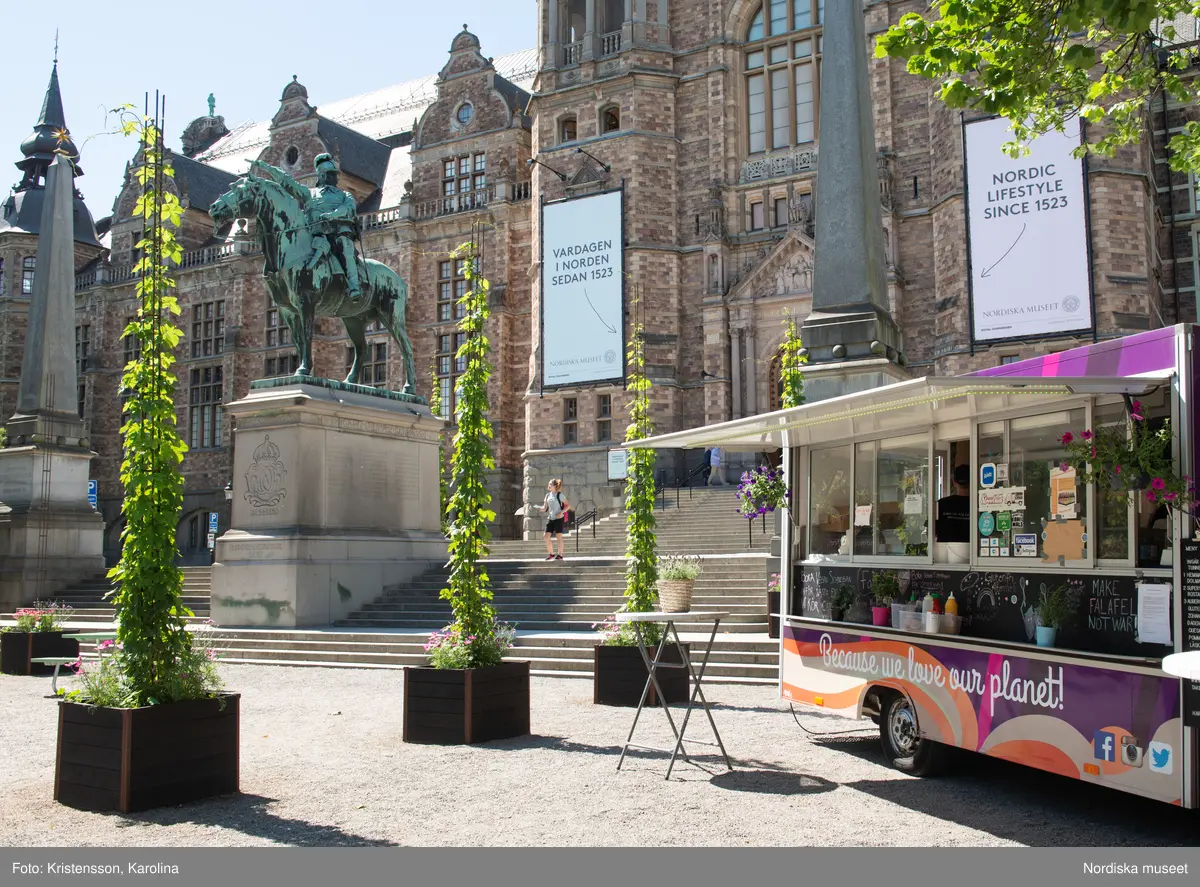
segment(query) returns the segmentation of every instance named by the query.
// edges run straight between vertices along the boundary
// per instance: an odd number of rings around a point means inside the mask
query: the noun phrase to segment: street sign
[[[209,533],[215,533],[218,529],[218,513],[209,513]]]
[[[210,551],[215,548],[215,533],[211,532],[207,534],[207,547]]]
[[[95,480],[88,480],[88,501],[93,510],[97,509],[98,501],[98,482]]]

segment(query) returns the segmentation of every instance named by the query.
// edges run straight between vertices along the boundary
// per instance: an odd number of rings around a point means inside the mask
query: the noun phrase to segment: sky
[[[20,145],[36,123],[51,72],[57,30],[60,85],[68,128],[80,150],[80,165],[84,173],[77,183],[94,218],[110,215],[127,160],[135,154],[132,140],[104,133],[114,127],[104,111],[129,102],[141,109],[145,92],[158,90],[167,98],[166,131],[170,148],[180,150],[180,136],[191,119],[207,114],[207,95],[214,93],[217,113],[231,130],[243,122],[267,120],[277,111],[280,93],[295,73],[307,89],[314,106],[437,73],[446,61],[450,43],[465,22],[480,39],[484,56],[497,57],[537,45],[536,0],[455,0],[454,4],[405,0],[342,0],[328,5],[304,2],[261,4],[252,0],[232,4],[160,3],[151,7],[122,0],[101,3],[66,0],[48,6],[26,0],[0,0],[4,33],[21,37],[5,41],[5,82],[0,94],[0,171],[0,201],[19,179]]]

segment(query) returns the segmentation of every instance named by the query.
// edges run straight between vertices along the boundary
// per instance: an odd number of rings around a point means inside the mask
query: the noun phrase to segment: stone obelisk
[[[22,369],[16,414],[7,422],[8,447],[0,452],[0,609],[27,604],[40,597],[49,598],[73,581],[103,573],[103,520],[88,502],[89,463],[97,455],[89,450],[77,405],[77,381],[74,347],[75,340],[73,171],[69,160],[60,154],[48,169]]]
[[[876,145],[868,76],[865,32],[861,0],[841,0],[826,6],[821,93],[822,110],[815,211],[816,241],[812,310],[801,331],[811,364],[806,370],[806,393],[813,400],[870,388],[905,375],[896,364],[902,359],[902,339],[889,311]],[[820,364],[839,364],[841,368],[822,371]]]

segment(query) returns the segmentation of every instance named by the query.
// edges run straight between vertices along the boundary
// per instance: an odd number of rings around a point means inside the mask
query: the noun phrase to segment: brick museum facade
[[[445,67],[434,75],[315,108],[297,77],[285,84],[273,117],[231,129],[220,116],[202,116],[188,124],[172,160],[185,215],[180,235],[187,253],[176,276],[185,335],[179,355],[178,420],[190,451],[185,459],[186,497],[178,538],[184,560],[204,562],[207,513],[218,512],[221,533],[227,528],[226,486],[232,484],[232,434],[221,406],[246,395],[251,381],[295,370],[287,331],[267,297],[253,221],[214,231],[206,209],[258,157],[311,184],[314,156],[331,152],[360,207],[365,255],[394,267],[410,287],[409,318],[422,396],[437,383],[451,419],[456,376],[455,299],[464,285],[461,266],[448,256],[480,224],[484,272],[493,283],[491,418],[495,428],[497,535],[512,537],[537,527],[512,515],[526,501],[540,501],[547,479],[561,476],[576,507],[610,512],[620,487],[607,479],[607,451],[625,435],[626,395],[620,384],[543,390],[539,372],[542,202],[624,187],[627,294],[642,297],[656,431],[680,430],[778,408],[777,351],[787,315],[803,321],[810,309],[816,225],[813,209],[821,114],[820,92],[823,0],[539,0],[528,50],[492,60],[466,28],[452,38]],[[972,344],[964,180],[963,119],[938,101],[930,83],[908,75],[897,61],[872,59],[870,65],[890,309],[904,337],[905,371],[915,376],[953,374],[1195,318],[1197,185],[1188,175],[1168,175],[1163,135],[1193,117],[1191,107],[1153,106],[1143,145],[1085,162],[1095,332],[994,345]],[[89,429],[110,558],[120,550],[120,372],[138,346],[121,335],[137,306],[130,271],[139,227],[131,217],[137,186],[130,174],[109,215],[76,201],[78,403]],[[0,230],[0,418],[14,412],[45,170],[28,154],[17,160],[24,176],[4,205]],[[313,347],[318,375],[344,376],[349,342],[339,321],[321,320]],[[397,390],[405,381],[398,351],[375,329],[365,382]],[[867,39],[924,4],[913,0],[865,0]],[[669,480],[684,475],[699,459],[692,454],[664,454],[660,471]],[[65,124],[55,74],[38,124]]]

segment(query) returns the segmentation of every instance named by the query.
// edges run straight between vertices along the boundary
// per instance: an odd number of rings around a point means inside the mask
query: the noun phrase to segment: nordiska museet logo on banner
[[[981,313],[987,318],[1001,318],[1018,317],[1024,315],[1034,315],[1045,314],[1058,311],[1071,314],[1077,313],[1082,306],[1081,300],[1075,296],[1067,296],[1060,303],[1048,302],[1025,306],[1008,307],[985,310]]]

